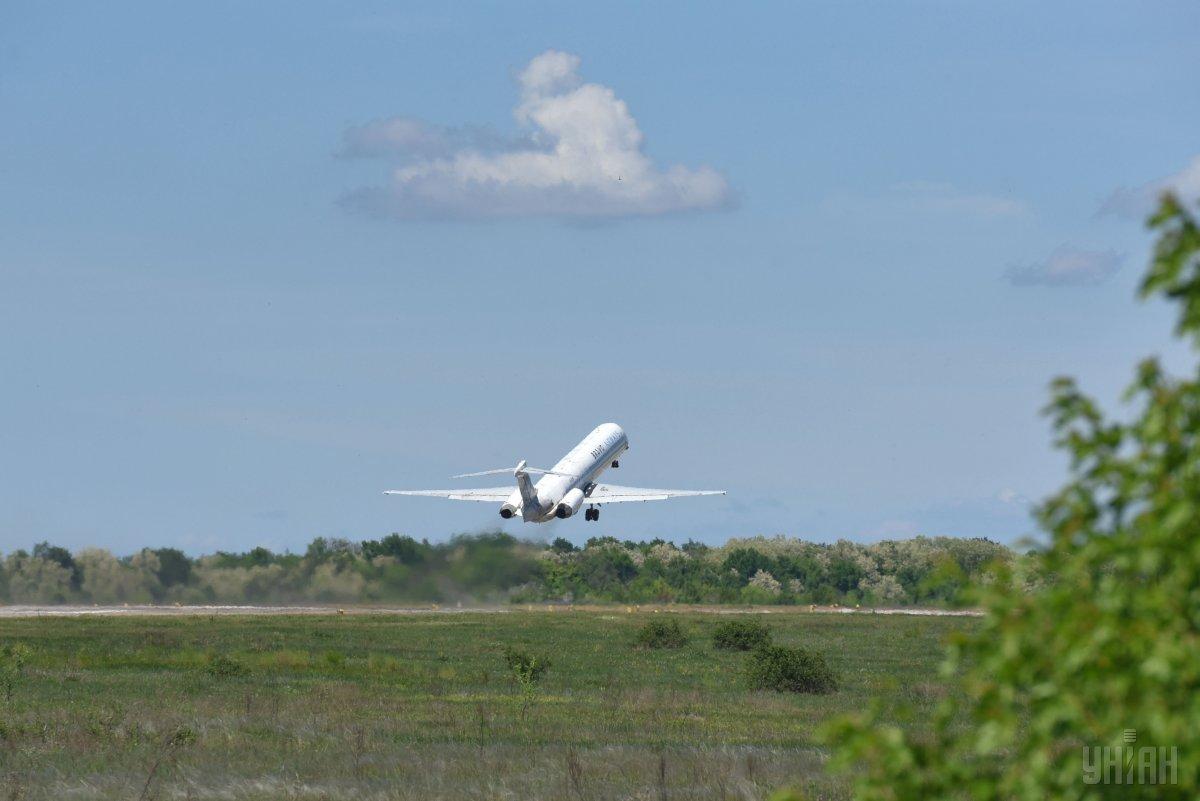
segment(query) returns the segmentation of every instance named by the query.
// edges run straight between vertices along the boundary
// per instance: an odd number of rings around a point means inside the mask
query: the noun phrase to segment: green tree
[[[70,552],[66,549],[44,541],[34,546],[32,556],[36,559],[42,559],[56,564],[71,572],[71,589],[78,589],[82,579],[81,570],[74,560]]]
[[[916,597],[920,602],[935,601],[951,602],[955,600],[967,585],[967,576],[955,559],[947,553],[934,558],[932,568],[917,585]]]
[[[595,547],[589,546],[581,554],[578,566],[578,573],[588,590],[600,597],[620,597],[622,590],[621,586],[636,577],[638,570],[631,556],[618,545],[602,544]]]
[[[450,544],[453,554],[450,565],[450,576],[464,589],[474,594],[497,592],[522,584],[532,579],[536,573],[536,566],[520,547],[519,540],[502,531],[453,538]]]
[[[561,537],[556,537],[550,546],[550,549],[557,553],[572,553],[578,550],[571,542]]]
[[[1049,799],[1195,799],[1200,793],[1200,584],[1200,370],[1183,379],[1169,378],[1156,360],[1143,361],[1126,396],[1134,411],[1126,423],[1110,419],[1068,379],[1055,380],[1047,413],[1072,466],[1070,483],[1040,506],[1037,516],[1050,541],[1027,565],[1049,579],[1031,592],[1022,569],[999,568],[994,582],[981,592],[986,615],[980,630],[952,645],[946,670],[961,676],[964,697],[942,706],[931,737],[859,718],[838,723],[827,734],[840,747],[834,763],[854,775],[856,797],[868,801],[952,798],[1045,801]],[[1163,295],[1179,306],[1177,335],[1200,347],[1200,228],[1182,204],[1168,195],[1148,224],[1160,234],[1141,295]],[[1121,783],[1085,783],[1085,747],[1122,747],[1125,730],[1135,730],[1137,745],[1177,749],[1175,784],[1127,783],[1137,777],[1137,761]]]
[[[845,557],[834,560],[830,567],[831,582],[834,588],[840,592],[847,593],[857,588],[865,574],[859,565],[850,559]]]
[[[56,560],[36,557],[20,550],[10,554],[5,560],[4,567],[8,598],[15,603],[65,603],[75,599],[78,590],[72,586],[77,567],[72,561],[72,568],[65,567]]]
[[[430,548],[427,543],[419,543],[411,537],[393,533],[378,541],[371,540],[362,542],[362,553],[369,560],[379,556],[389,556],[397,560],[400,564],[409,565],[416,565],[425,561]]]
[[[174,548],[161,548],[153,551],[159,561],[160,566],[157,573],[158,578],[164,588],[187,583],[191,577],[192,569],[192,561],[181,551]]]
[[[775,568],[774,560],[769,556],[751,548],[738,548],[731,551],[726,557],[723,563],[724,570],[736,572],[744,583],[761,570],[769,572]]]

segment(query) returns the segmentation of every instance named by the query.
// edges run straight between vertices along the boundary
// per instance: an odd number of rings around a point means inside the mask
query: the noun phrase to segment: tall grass
[[[798,696],[748,691],[741,679],[745,655],[712,650],[710,636],[723,615],[681,615],[694,638],[684,647],[660,651],[629,648],[647,614],[534,612],[490,615],[321,617],[37,619],[0,621],[0,643],[28,646],[21,682],[0,713],[1,796],[27,799],[90,798],[155,798],[495,798],[550,799],[660,798],[664,788],[669,799],[765,798],[772,788],[798,781],[823,798],[845,798],[846,784],[825,777],[812,733],[822,721],[878,698],[898,722],[900,705],[913,709],[903,725],[922,727],[934,703],[953,691],[936,674],[937,643],[973,620],[791,614],[772,616],[776,642],[816,648],[845,679],[838,694]],[[503,645],[513,643],[554,660],[531,698],[516,690],[503,662]],[[245,668],[231,672],[206,670],[218,655]],[[195,736],[167,750],[172,733],[185,730]]]

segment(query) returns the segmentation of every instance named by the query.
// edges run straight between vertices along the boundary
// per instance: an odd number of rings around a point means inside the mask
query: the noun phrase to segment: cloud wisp
[[[1124,256],[1114,251],[1097,251],[1078,249],[1065,244],[1055,249],[1046,260],[1029,264],[1010,266],[1005,273],[1005,279],[1015,286],[1052,286],[1056,287],[1093,286],[1105,282],[1119,270],[1124,261]]]
[[[1115,191],[1104,201],[1098,212],[1099,216],[1110,215],[1133,219],[1142,219],[1152,213],[1159,198],[1164,192],[1171,191],[1188,203],[1200,202],[1200,155],[1197,155],[1179,171],[1166,177],[1131,188],[1123,187]]]
[[[398,161],[385,185],[361,188],[342,198],[345,206],[379,216],[400,219],[486,219],[532,217],[558,217],[578,220],[651,216],[718,209],[732,204],[732,194],[725,178],[712,167],[656,166],[643,151],[643,135],[627,106],[609,87],[582,81],[578,73],[580,57],[551,49],[534,58],[518,75],[520,98],[513,115],[527,134],[509,139],[481,128],[445,128],[403,116],[382,120],[348,130],[343,141],[342,155],[387,157]]]
[[[894,185],[890,189],[890,196],[896,202],[924,212],[955,215],[985,220],[1019,217],[1028,213],[1028,208],[1020,201],[998,195],[964,190],[944,182],[917,181]]]
[[[867,215],[872,219],[948,221],[957,221],[987,224],[1023,219],[1031,213],[1027,204],[1020,200],[989,192],[966,189],[947,182],[929,181],[908,181],[887,186],[868,194],[841,192],[828,196],[822,203],[823,209],[838,217]]]
[[[490,154],[523,149],[537,149],[537,144],[531,136],[506,137],[484,126],[453,127],[434,125],[415,118],[396,116],[351,127],[344,133],[342,146],[337,155],[346,158],[388,158],[402,162],[419,162],[453,157],[457,152],[469,151]]]

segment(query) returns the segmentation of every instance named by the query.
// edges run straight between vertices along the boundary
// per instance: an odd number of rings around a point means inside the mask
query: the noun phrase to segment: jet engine
[[[555,516],[559,518],[568,518],[577,512],[584,502],[584,497],[583,490],[577,487],[570,490],[559,503],[555,510]]]
[[[508,503],[505,503],[500,510],[500,516],[504,519],[509,519],[513,517],[516,511],[515,507]]]

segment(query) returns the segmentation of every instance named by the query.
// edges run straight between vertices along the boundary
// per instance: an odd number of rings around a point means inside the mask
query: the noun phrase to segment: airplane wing
[[[439,497],[454,500],[503,503],[508,500],[516,488],[512,486],[505,487],[443,490],[417,490],[413,491],[399,490],[386,490],[383,494],[396,495]]]
[[[670,490],[666,489],[638,488],[604,484],[597,484],[584,502],[597,504],[605,503],[642,502],[669,499],[679,497],[688,497],[710,495],[726,495],[725,491]]]

